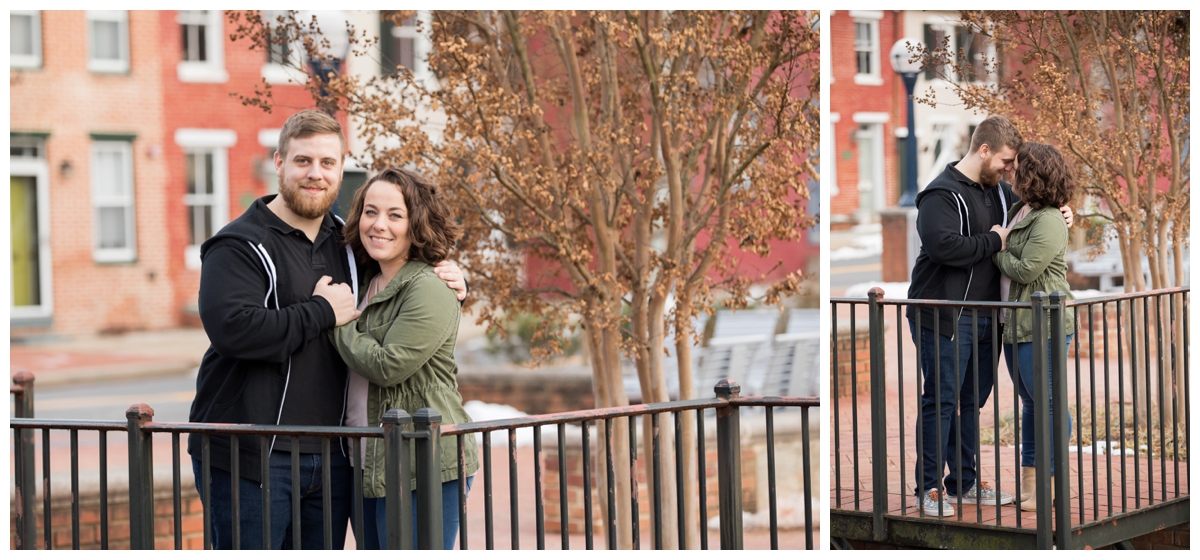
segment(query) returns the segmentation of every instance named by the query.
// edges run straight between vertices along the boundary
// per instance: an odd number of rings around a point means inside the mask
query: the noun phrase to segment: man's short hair
[[[306,110],[295,114],[288,118],[280,131],[277,152],[286,159],[287,150],[290,140],[298,138],[306,138],[321,134],[337,134],[341,143],[341,157],[344,157],[346,150],[346,141],[340,123],[325,112],[312,110]]]
[[[1000,115],[992,115],[983,120],[976,128],[972,136],[969,153],[976,153],[982,145],[987,144],[992,152],[998,151],[1004,146],[1011,148],[1015,151],[1019,150],[1023,142],[1022,136],[1009,119]]]

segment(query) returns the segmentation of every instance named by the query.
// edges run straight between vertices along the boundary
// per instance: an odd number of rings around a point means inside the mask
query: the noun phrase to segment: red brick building
[[[892,69],[887,57],[892,45],[903,36],[904,11],[850,11],[836,10],[830,12],[827,31],[830,35],[832,80],[830,86],[830,99],[827,105],[830,116],[830,135],[833,139],[833,168],[825,170],[824,182],[830,190],[830,206],[825,213],[832,229],[843,229],[858,224],[878,221],[878,210],[896,204],[899,198],[900,170],[906,119],[906,94],[903,83]]]
[[[289,75],[274,61],[287,53],[251,51],[247,42],[231,42],[229,25],[220,11],[13,11],[12,16],[10,135],[12,266],[11,328],[13,337],[168,328],[187,324],[194,308],[199,278],[198,244],[245,209],[257,197],[275,190],[276,181],[270,160],[280,125],[295,110],[312,106],[312,100],[300,86],[286,84]],[[243,106],[230,92],[249,93],[264,79],[273,84],[276,112]]]

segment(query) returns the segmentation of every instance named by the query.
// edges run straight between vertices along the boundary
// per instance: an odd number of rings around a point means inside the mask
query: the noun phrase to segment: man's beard
[[[333,205],[338,195],[338,185],[332,185],[325,189],[323,199],[315,201],[300,191],[303,187],[313,183],[309,182],[290,184],[281,178],[279,182],[279,192],[288,208],[294,213],[306,219],[316,219],[325,215]]]
[[[980,171],[980,183],[987,187],[995,186],[999,183],[1003,175],[1003,170],[995,170],[991,168],[988,162],[985,162]]]

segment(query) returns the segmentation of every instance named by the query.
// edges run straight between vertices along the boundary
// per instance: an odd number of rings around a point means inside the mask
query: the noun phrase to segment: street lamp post
[[[918,74],[921,69],[920,60],[912,61],[908,50],[910,45],[915,46],[921,44],[918,40],[911,38],[902,38],[894,44],[890,52],[890,58],[893,69],[902,79],[905,85],[907,96],[907,127],[905,173],[903,191],[898,204],[903,207],[914,207],[917,191],[917,165],[913,94]]]

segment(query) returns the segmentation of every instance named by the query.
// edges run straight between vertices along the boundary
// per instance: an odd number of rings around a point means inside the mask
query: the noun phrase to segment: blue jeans
[[[324,549],[322,455],[301,453],[299,457],[300,479],[297,484],[300,494],[301,545],[303,549]],[[275,451],[270,454],[270,510],[271,522],[270,549],[278,550],[292,545],[292,489],[291,452]],[[330,457],[332,549],[343,550],[350,511],[352,489],[352,472],[348,459],[335,451]],[[203,503],[212,517],[213,549],[225,550],[233,549],[231,472],[211,467],[211,503]],[[265,549],[262,526],[262,489],[259,483],[239,477],[240,549]],[[203,501],[202,466],[198,458],[192,459],[196,487]]]
[[[1005,360],[1021,401],[1021,465],[1028,467],[1035,466],[1036,462],[1035,440],[1036,436],[1035,427],[1033,365],[1033,342],[1026,343],[1008,344],[1003,345]],[[1053,418],[1054,404],[1051,388],[1052,380],[1048,379],[1047,395],[1049,395],[1050,414]],[[1051,474],[1054,475],[1054,446],[1051,444]],[[1068,425],[1068,438],[1071,431],[1072,420],[1068,409],[1067,415]],[[1066,337],[1066,348],[1068,352],[1073,338],[1073,334]],[[1052,362],[1048,366],[1048,377],[1052,370]],[[1051,441],[1053,441],[1053,425],[1051,425]]]
[[[931,488],[939,488],[942,482],[947,493],[955,495],[969,491],[975,484],[977,475],[975,458],[979,436],[975,411],[985,404],[994,386],[993,360],[998,357],[992,343],[991,317],[979,317],[974,330],[976,345],[972,343],[972,318],[967,310],[959,319],[954,337],[941,333],[935,338],[934,332],[923,325],[919,347],[922,376],[921,416],[918,430],[921,435],[922,470],[915,472],[918,496]],[[972,351],[978,349],[978,373],[976,381]],[[910,331],[917,344],[916,323],[910,318]],[[949,473],[943,481],[939,481],[948,468]],[[959,408],[955,411],[955,394]],[[957,346],[958,362],[954,361]],[[940,449],[940,464],[937,456]]]
[[[363,498],[364,522],[364,550],[387,550],[386,498]],[[460,522],[459,509],[458,479],[442,483],[442,508],[443,550],[452,550],[456,542]],[[417,502],[417,491],[412,491],[411,498],[413,517],[413,547],[418,548],[418,530],[419,520]],[[466,478],[466,488],[468,496],[473,480],[473,475]]]

